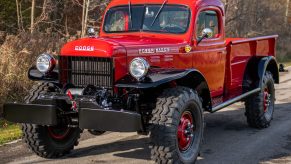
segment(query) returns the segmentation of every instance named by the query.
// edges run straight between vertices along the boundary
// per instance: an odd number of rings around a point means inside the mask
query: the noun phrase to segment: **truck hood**
[[[83,56],[102,57],[111,57],[116,54],[120,51],[125,51],[124,47],[117,43],[109,40],[105,40],[100,38],[83,38],[85,39],[81,39],[70,42],[64,45],[61,51],[61,55],[64,56]]]
[[[166,38],[149,37],[131,36],[116,36],[112,37],[87,38],[74,41],[68,43],[62,48],[61,53],[62,56],[84,56],[105,57],[109,57],[121,55],[126,55],[126,50],[128,55],[133,54],[139,53],[139,51],[144,50],[149,50],[152,48],[166,48],[167,52],[172,51],[176,51],[175,52],[179,50],[179,45],[185,43],[183,40],[174,39]]]

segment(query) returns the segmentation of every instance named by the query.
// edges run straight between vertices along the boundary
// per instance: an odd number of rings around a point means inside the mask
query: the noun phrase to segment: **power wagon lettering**
[[[159,53],[163,53],[170,52],[170,48],[166,48],[168,47],[164,48],[151,48],[143,49],[139,49],[139,54],[148,54]]]

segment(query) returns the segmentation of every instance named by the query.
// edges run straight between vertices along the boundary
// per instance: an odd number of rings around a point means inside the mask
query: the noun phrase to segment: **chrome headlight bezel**
[[[133,77],[139,81],[144,78],[147,74],[150,67],[149,63],[143,58],[139,57],[135,58],[131,61],[131,62],[129,66],[129,71],[132,77]]]
[[[38,70],[39,71],[44,74],[49,72],[53,70],[55,68],[56,62],[55,58],[52,55],[44,53],[44,54],[39,55],[36,61],[36,67]]]

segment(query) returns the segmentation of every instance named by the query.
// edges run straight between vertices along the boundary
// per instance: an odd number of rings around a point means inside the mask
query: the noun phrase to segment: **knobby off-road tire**
[[[271,73],[272,72],[267,71],[266,72],[263,78],[263,87],[261,91],[257,94],[253,95],[246,99],[245,103],[246,111],[245,116],[246,114],[247,120],[247,121],[250,127],[261,129],[269,127],[272,119],[273,117],[275,97],[275,90],[273,77]]]
[[[68,153],[78,144],[78,140],[80,137],[81,130],[78,128],[56,127],[50,127],[38,125],[30,124],[22,124],[23,137],[24,141],[28,144],[29,148],[39,156],[45,158],[55,158],[60,157]],[[41,94],[49,92],[56,92],[59,90],[51,83],[40,83],[42,84],[35,85],[30,91],[29,95],[25,97],[25,102],[30,103],[36,99]],[[44,115],[39,117],[45,117]]]
[[[158,97],[157,101],[156,106],[152,113],[151,126],[151,132],[150,136],[151,142],[151,158],[157,163],[190,163],[194,164],[198,156],[203,137],[204,123],[202,104],[201,100],[196,92],[188,88],[182,87],[178,87],[165,90],[162,95]],[[190,140],[184,140],[188,138]]]

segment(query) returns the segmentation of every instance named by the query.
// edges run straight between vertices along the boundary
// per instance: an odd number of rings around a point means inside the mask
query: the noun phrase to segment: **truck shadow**
[[[262,133],[267,133],[286,120],[291,118],[291,103],[282,104],[276,105],[276,110],[272,124],[270,128],[266,130],[259,130],[248,127],[244,113],[244,109],[240,107],[240,110],[227,110],[221,111],[215,114],[206,114],[205,117],[206,122],[205,139],[205,143],[204,143],[201,151],[202,159],[198,160],[198,163],[213,163],[213,158],[211,157],[217,153],[221,152],[221,147],[215,145],[219,142],[225,143],[229,143],[229,138],[226,136],[232,135],[236,136],[235,140],[241,140],[244,136],[244,138],[255,136]],[[150,160],[149,137],[139,137],[136,135],[111,143],[100,145],[98,145],[82,148],[77,149],[71,154],[63,158],[76,158],[90,156],[96,156],[104,154],[112,154],[117,157],[137,159],[146,160]],[[257,163],[261,161],[268,161],[273,160],[287,156],[291,156],[291,132],[286,140],[290,145],[286,145],[285,152],[278,152],[278,154],[255,161],[253,161]],[[230,145],[224,154],[232,153],[238,150],[234,146],[233,150]]]
[[[275,110],[274,116],[270,128],[260,130],[249,127],[246,120],[244,108],[240,108],[240,110],[222,111],[215,114],[206,114],[206,119],[205,140],[201,152],[201,157],[197,163],[201,164],[218,163],[233,163],[233,161],[238,161],[234,163],[256,163],[273,161],[278,162],[282,162],[282,158],[291,157],[291,131],[286,133],[284,130],[277,130],[282,128],[282,124],[290,125],[291,111],[291,102],[289,103],[277,104]],[[274,150],[268,153],[261,152],[257,152],[255,156],[248,156],[249,152],[254,152],[261,148],[269,148]],[[256,142],[261,143],[263,136],[267,138],[267,142],[257,145]],[[277,138],[268,137],[272,135],[272,133],[277,135]],[[255,148],[253,147],[259,146],[253,150],[247,149],[250,147]],[[286,163],[286,161],[282,163]]]
[[[72,152],[72,154],[66,156],[65,158],[77,158],[87,156],[101,155],[102,154],[113,153],[113,155],[118,157],[129,158],[146,160],[150,160],[149,137],[142,138],[138,138],[137,134],[134,136],[130,137],[111,143],[100,145],[96,145],[88,147],[77,149],[76,150]]]

